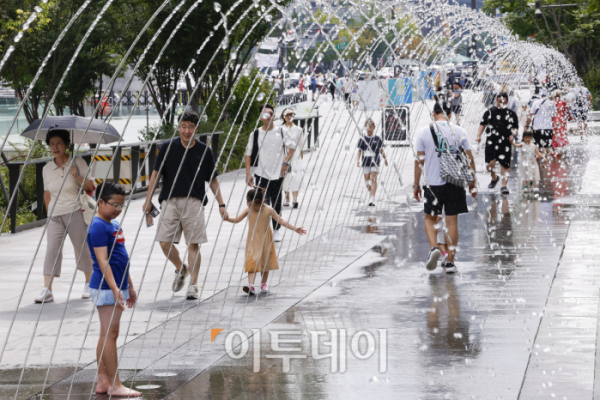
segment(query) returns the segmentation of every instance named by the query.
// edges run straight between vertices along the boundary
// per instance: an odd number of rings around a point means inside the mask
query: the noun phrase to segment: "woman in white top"
[[[298,194],[304,175],[303,155],[302,152],[305,140],[303,129],[294,124],[293,121],[295,114],[293,110],[288,108],[282,112],[282,119],[285,121],[282,127],[284,135],[290,138],[296,145],[290,164],[291,168],[291,172],[287,174],[283,184],[283,189],[285,192],[285,199],[284,206],[289,206],[290,204],[289,192],[292,192],[293,198],[293,208],[298,208]]]
[[[86,243],[86,226],[78,199],[78,195],[81,185],[86,192],[94,190],[93,180],[83,178],[89,169],[83,158],[77,157],[70,169],[71,157],[66,151],[70,143],[69,132],[65,130],[55,129],[48,132],[46,142],[49,146],[54,159],[43,168],[44,200],[49,216],[49,221],[47,231],[47,246],[44,267],[44,275],[45,287],[35,301],[37,303],[53,302],[52,283],[53,279],[60,276],[62,263],[62,248],[61,243],[66,230],[74,247],[75,255],[75,261],[79,263],[77,267],[85,274],[85,284],[82,298],[91,298],[89,291],[89,283],[93,267],[89,249]]]

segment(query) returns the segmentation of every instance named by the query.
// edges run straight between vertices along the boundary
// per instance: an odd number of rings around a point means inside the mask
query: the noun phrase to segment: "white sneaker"
[[[89,290],[89,282],[87,283],[85,283],[81,298],[84,299],[89,299],[92,297]]]
[[[281,234],[280,234],[279,230],[275,230],[273,233],[273,238],[274,242],[281,242],[282,238]]]
[[[455,264],[450,262],[447,262],[444,267],[447,274],[453,274],[458,272],[457,268]]]
[[[53,302],[54,300],[52,292],[46,288],[41,291],[40,295],[36,298],[34,300],[35,303],[44,303]]]
[[[190,300],[196,300],[199,298],[199,294],[198,285],[196,284],[190,283],[188,287],[187,294],[187,299]]]
[[[432,271],[436,269],[438,260],[442,255],[442,254],[438,247],[435,247],[430,251],[426,265],[427,270]]]
[[[178,292],[182,289],[185,282],[186,277],[188,276],[189,272],[188,268],[186,264],[183,264],[182,269],[181,271],[175,271],[175,275],[174,280],[172,285],[172,289],[174,292]]]

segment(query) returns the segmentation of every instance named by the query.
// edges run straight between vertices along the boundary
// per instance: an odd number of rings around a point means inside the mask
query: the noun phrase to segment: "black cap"
[[[449,103],[444,101],[445,102],[435,102],[433,110],[435,114],[439,114],[443,113],[447,115],[451,113],[451,108]]]

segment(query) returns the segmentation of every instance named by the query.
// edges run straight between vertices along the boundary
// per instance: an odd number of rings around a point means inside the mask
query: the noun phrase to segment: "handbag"
[[[84,221],[86,225],[89,225],[94,218],[97,204],[95,200],[86,191],[82,191],[79,198],[79,203],[80,203]],[[81,177],[81,174],[76,162],[74,161],[73,163],[76,167],[78,173]]]
[[[440,159],[440,178],[446,182],[464,188],[468,187],[474,180],[473,172],[470,166],[466,160],[466,155],[462,146],[458,146],[458,151],[455,153],[451,153],[448,145],[445,151],[441,150],[441,149],[432,123],[429,126],[435,145],[438,150],[438,156]]]

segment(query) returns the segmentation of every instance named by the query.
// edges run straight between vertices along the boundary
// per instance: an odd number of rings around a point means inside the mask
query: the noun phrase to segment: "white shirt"
[[[533,130],[549,130],[553,129],[552,121],[552,117],[555,111],[555,107],[554,103],[550,100],[546,98],[542,98],[537,100],[533,103],[530,111],[530,115],[534,118],[533,125]]]
[[[281,126],[277,126],[266,132],[262,127],[258,128],[258,143],[259,147],[258,158],[258,164],[254,169],[253,173],[263,178],[270,180],[278,180],[281,176],[281,169],[285,157],[284,146],[289,149],[294,149],[296,145],[292,138],[285,134]],[[253,148],[254,137],[255,131],[249,137],[245,155],[251,156]]]
[[[438,156],[438,152],[428,124],[428,125],[421,130],[416,140],[415,148],[417,152],[425,152],[425,162],[424,169],[426,183],[432,186],[439,186],[447,184],[440,178],[440,160]],[[444,121],[436,121],[433,125],[438,138],[438,142],[441,148],[440,150],[445,150],[449,144],[451,152],[456,152],[456,144],[458,143],[466,151],[471,149],[465,130],[458,126]]]
[[[71,155],[63,167],[58,167],[53,161],[44,166],[42,175],[43,175],[44,190],[50,192],[51,196],[51,200],[47,211],[50,212],[56,202],[56,207],[51,216],[57,216],[69,214],[73,211],[81,208],[79,202],[76,203],[78,193],[81,186],[72,175],[69,174],[69,165],[71,161]],[[88,170],[88,164],[80,157],[75,157],[75,163],[79,170],[79,174],[84,177]],[[67,177],[61,192],[61,186],[65,175]],[[93,177],[88,175],[87,180],[93,180]]]
[[[290,165],[292,165],[292,171],[296,169],[303,169],[301,162],[300,155],[303,149],[305,143],[305,139],[302,128],[296,125],[289,127],[283,124],[282,128],[284,133],[284,136],[290,139],[294,147],[287,147],[295,150],[291,160]]]

